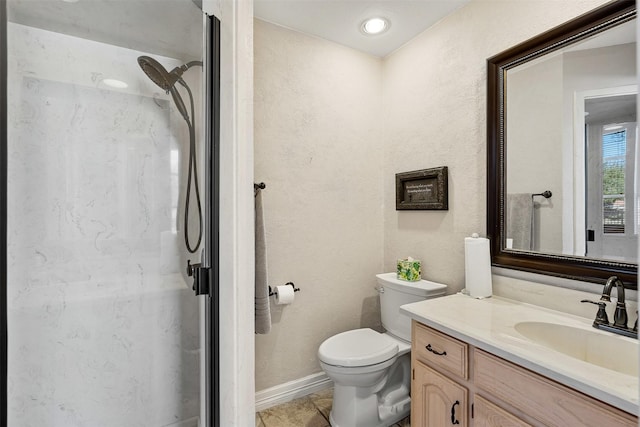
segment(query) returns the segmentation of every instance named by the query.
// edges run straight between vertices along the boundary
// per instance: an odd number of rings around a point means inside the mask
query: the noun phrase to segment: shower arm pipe
[[[176,70],[180,70],[183,72],[194,66],[198,66],[202,67],[204,62],[195,60],[186,63],[177,67],[172,70],[172,73],[176,71]]]
[[[190,61],[183,65],[184,68],[185,66],[187,70],[188,69],[194,66],[203,66],[203,62],[201,61]]]
[[[201,61],[191,61],[184,64],[174,68],[169,74],[174,75],[178,77],[181,77],[183,73],[187,71],[189,69],[194,66],[198,66],[203,67],[203,62]]]

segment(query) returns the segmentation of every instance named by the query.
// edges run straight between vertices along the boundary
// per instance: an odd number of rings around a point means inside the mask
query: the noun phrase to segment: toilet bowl
[[[399,312],[401,305],[443,295],[446,290],[446,285],[426,281],[408,282],[398,280],[395,273],[377,274],[378,290],[380,297],[382,322],[387,332],[381,333],[368,328],[351,330],[334,335],[323,342],[318,349],[318,357],[322,368],[334,384],[333,402],[330,418],[332,427],[386,427],[394,424],[410,414],[410,357],[411,319]]]
[[[320,366],[334,382],[333,406],[330,417],[332,426],[374,427],[391,425],[405,417],[409,413],[410,405],[408,380],[410,373],[410,344],[387,334],[382,334],[371,329],[365,328],[340,333],[324,341],[319,349]],[[382,418],[379,409],[384,409],[383,416]]]

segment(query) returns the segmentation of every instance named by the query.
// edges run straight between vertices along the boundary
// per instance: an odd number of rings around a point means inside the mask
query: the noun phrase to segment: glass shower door
[[[7,247],[8,395],[7,402],[8,426],[97,427],[195,427],[203,424],[201,404],[204,399],[204,301],[194,296],[186,265],[201,263],[202,249],[207,239],[204,226],[205,139],[203,51],[204,20],[202,13],[191,0],[161,1],[96,1],[74,2],[9,0],[8,5]],[[152,70],[141,68],[143,56],[161,65]]]

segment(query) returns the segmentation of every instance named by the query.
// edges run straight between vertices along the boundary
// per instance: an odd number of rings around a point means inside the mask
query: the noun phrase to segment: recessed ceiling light
[[[76,3],[80,0],[62,0],[63,2],[70,3]]]
[[[128,87],[128,84],[120,80],[107,78],[108,79],[103,79],[102,82],[106,85],[114,88],[123,89]]]
[[[364,21],[361,26],[361,31],[366,34],[371,35],[381,34],[386,31],[390,27],[390,23],[387,19],[380,17],[373,17],[375,18],[370,18]]]

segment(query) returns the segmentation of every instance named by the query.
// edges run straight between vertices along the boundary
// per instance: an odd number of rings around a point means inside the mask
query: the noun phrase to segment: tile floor
[[[306,396],[256,413],[256,427],[330,427],[329,416],[332,404],[332,388],[327,390]],[[391,427],[410,427],[410,421],[408,416],[407,418]]]

